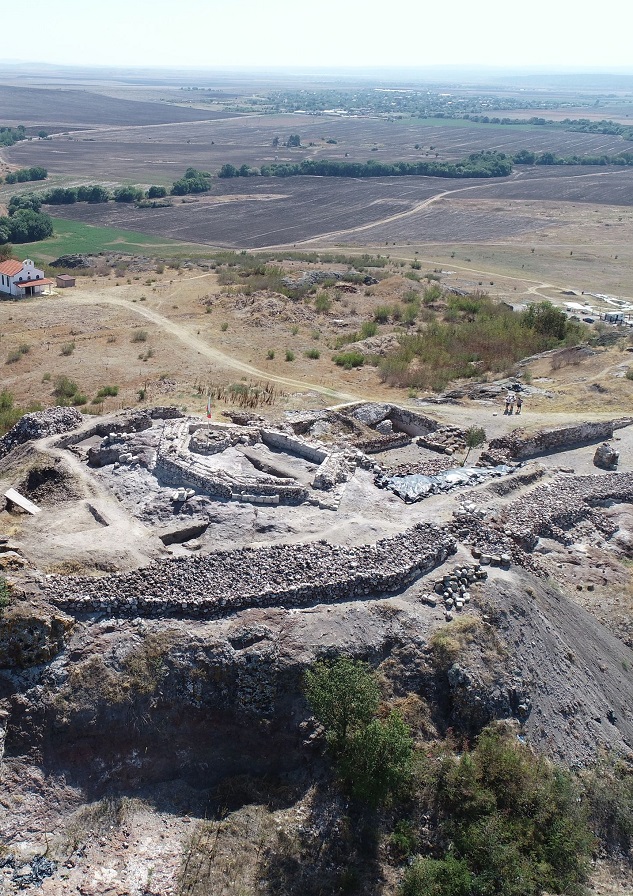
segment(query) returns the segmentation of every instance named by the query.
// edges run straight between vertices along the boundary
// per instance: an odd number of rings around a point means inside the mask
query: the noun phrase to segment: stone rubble
[[[5,456],[16,447],[28,441],[65,433],[74,430],[81,425],[83,418],[82,414],[74,408],[66,407],[52,407],[45,410],[26,414],[0,439],[0,458]]]
[[[202,618],[218,618],[245,608],[260,607],[294,607],[365,598],[371,595],[397,592],[440,564],[456,551],[455,539],[440,528],[427,524],[419,524],[399,535],[370,544],[354,547],[334,545],[324,542],[243,549],[158,561],[143,569],[102,577],[79,576],[75,577],[49,576],[45,588],[46,595],[55,606],[74,613],[159,617],[173,615]]]
[[[444,574],[441,579],[431,583],[432,591],[421,595],[421,600],[431,606],[436,606],[438,594],[443,600],[447,619],[452,618],[453,611],[461,611],[465,605],[469,604],[471,599],[470,588],[475,584],[487,578],[487,572],[479,564],[465,565],[455,568],[452,572]]]

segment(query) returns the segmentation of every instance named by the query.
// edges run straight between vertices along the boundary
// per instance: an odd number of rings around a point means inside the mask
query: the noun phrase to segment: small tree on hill
[[[461,466],[465,466],[467,460],[472,449],[478,447],[486,441],[486,434],[484,428],[472,426],[466,431],[466,443],[467,451]]]
[[[379,704],[379,689],[368,665],[364,662],[340,657],[334,662],[318,662],[305,674],[305,693],[313,712],[326,730],[326,738],[336,753],[344,750],[355,733],[370,722],[377,711]]]

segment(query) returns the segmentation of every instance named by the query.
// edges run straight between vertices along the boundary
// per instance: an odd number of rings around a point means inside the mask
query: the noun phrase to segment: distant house
[[[607,312],[603,314],[603,319],[605,322],[617,324],[624,322],[624,312]]]
[[[56,276],[56,283],[57,287],[62,288],[74,287],[76,283],[76,278],[68,274],[62,274]]]
[[[35,295],[42,294],[45,286],[50,286],[53,281],[44,276],[44,272],[36,268],[32,260],[26,258],[24,261],[10,260],[0,263],[0,292],[6,294],[20,298]]]

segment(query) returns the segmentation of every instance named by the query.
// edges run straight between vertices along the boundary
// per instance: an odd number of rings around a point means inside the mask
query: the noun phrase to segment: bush
[[[321,292],[316,294],[315,301],[315,310],[319,313],[327,313],[331,309],[332,303],[327,293]]]
[[[617,760],[600,762],[595,768],[585,774],[582,779],[583,794],[588,807],[590,824],[595,835],[599,837],[605,851],[612,857],[627,857],[630,864],[633,864],[631,852],[633,845],[633,773],[629,764]]]
[[[517,314],[507,307],[494,303],[486,294],[475,294],[465,297],[450,297],[446,321],[432,319],[424,332],[403,336],[398,347],[380,361],[380,374],[383,381],[391,385],[424,389],[442,390],[452,381],[459,378],[472,378],[486,372],[503,373],[508,370],[520,359],[561,344],[557,338],[539,331],[531,324],[539,318],[538,312]],[[568,344],[580,338],[582,333],[568,321],[563,343]],[[549,315],[545,315],[540,324],[541,330],[548,327]]]
[[[117,397],[120,388],[116,385],[113,386],[105,386],[100,389],[97,393],[96,398],[100,399],[108,397]]]
[[[333,359],[337,366],[341,366],[348,370],[358,367],[363,366],[365,359],[364,355],[357,351],[350,351],[336,354]]]
[[[391,315],[391,308],[387,306],[378,306],[374,311],[374,321],[377,323],[387,323]]]
[[[65,375],[60,375],[55,378],[54,385],[54,390],[53,394],[58,398],[65,399],[71,399],[78,393],[79,389],[77,383],[73,381]]]
[[[270,348],[267,352],[267,360],[273,360],[275,357],[275,351],[271,349]]]
[[[26,413],[40,410],[43,408],[38,404],[32,404],[27,408],[15,407],[12,393],[5,389],[0,392],[0,436],[6,434],[20,419]]]
[[[76,346],[74,341],[62,344],[60,352],[64,356],[70,356],[74,351]]]
[[[375,336],[378,330],[377,325],[374,321],[366,321],[361,325],[360,334],[360,340]]]
[[[8,584],[3,576],[0,576],[0,616],[2,613],[2,611],[8,607],[10,603],[10,589]]]
[[[228,330],[228,326],[229,326],[227,322],[223,322],[220,328],[222,332],[226,332]]]
[[[457,756],[446,752],[436,758],[428,758],[423,778],[430,811],[437,820],[437,838],[447,851],[442,865],[429,864],[423,860],[416,862],[405,880],[402,893],[407,895],[469,893],[499,896],[537,896],[545,890],[574,896],[583,892],[593,840],[588,828],[587,815],[579,800],[579,791],[569,774],[536,755],[517,739],[511,726],[493,725],[482,731],[473,750]],[[459,862],[462,869],[445,867],[449,860]],[[466,869],[471,876],[470,889],[461,889],[466,883]]]
[[[311,359],[315,359],[315,360],[320,358],[320,352],[317,348],[313,348],[308,350],[304,353],[307,358]]]
[[[131,340],[132,343],[139,343],[147,341],[148,336],[148,332],[144,330],[140,329],[135,331],[132,335]]]
[[[295,360],[295,356],[294,352],[290,350],[286,350],[285,357],[286,362],[291,362]]]
[[[400,892],[402,896],[472,896],[472,876],[465,862],[449,855],[443,860],[436,860],[429,858],[418,858],[407,871]]]
[[[12,364],[17,362],[22,359],[22,354],[19,349],[15,349],[10,351],[7,356],[6,364]]]

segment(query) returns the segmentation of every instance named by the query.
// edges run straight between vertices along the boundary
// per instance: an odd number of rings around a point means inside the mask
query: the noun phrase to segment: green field
[[[206,247],[114,228],[89,225],[79,222],[54,218],[54,236],[38,242],[15,245],[14,253],[22,257],[31,257],[38,262],[45,263],[67,254],[97,254],[103,252],[119,252],[125,254],[164,255],[170,257],[178,255],[208,254],[210,250]]]

